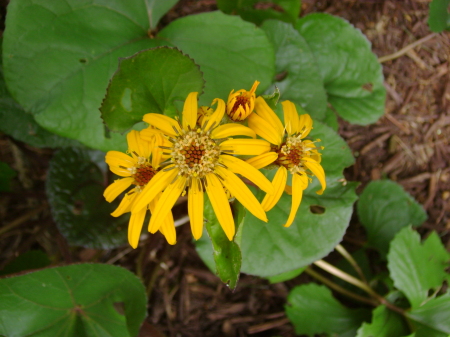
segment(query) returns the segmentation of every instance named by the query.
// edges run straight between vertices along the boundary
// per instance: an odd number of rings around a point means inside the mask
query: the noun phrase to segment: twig
[[[412,49],[423,43],[432,39],[438,35],[437,33],[432,33],[410,44],[398,51],[392,54],[380,57],[378,60],[381,63],[391,60],[395,59],[402,56]]]
[[[44,204],[37,208],[32,210],[29,212],[18,218],[2,228],[0,228],[0,236],[10,230],[20,225],[29,219],[35,216],[48,207],[48,205]]]

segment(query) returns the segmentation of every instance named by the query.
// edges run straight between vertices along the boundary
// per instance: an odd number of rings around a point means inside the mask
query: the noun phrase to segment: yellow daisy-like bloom
[[[289,101],[282,102],[284,117],[284,126],[274,111],[270,108],[262,97],[257,97],[255,105],[255,111],[248,119],[248,125],[260,136],[272,144],[272,151],[247,160],[251,164],[258,169],[273,163],[279,166],[272,182],[276,193],[266,195],[261,204],[266,212],[273,208],[280,198],[285,189],[292,192],[292,203],[289,216],[284,226],[287,227],[291,225],[301,202],[303,191],[307,188],[309,179],[308,175],[313,175],[317,177],[322,187],[317,193],[322,194],[326,187],[325,172],[320,164],[321,158],[318,149],[312,141],[304,139],[311,131],[313,122],[308,114],[299,115],[294,104]],[[292,188],[286,185],[288,170],[292,175]]]
[[[165,140],[161,133],[155,133],[149,141],[142,139],[138,131],[133,130],[127,134],[128,150],[129,155],[118,151],[109,151],[106,155],[105,160],[112,172],[124,178],[117,180],[107,187],[104,193],[104,197],[108,202],[112,202],[119,195],[133,185],[135,186],[126,193],[117,209],[110,215],[117,217],[125,213],[130,212],[133,206],[141,192],[155,176],[163,159],[159,150],[159,146],[164,144]],[[129,223],[128,232],[128,239],[130,244],[133,248],[137,247],[147,209],[153,213],[157,202],[160,196],[160,194],[150,201],[138,212],[132,213]],[[176,244],[176,235],[172,213],[168,212],[162,222],[159,230],[166,238],[169,244]]]
[[[255,104],[256,95],[255,93],[257,88],[260,83],[259,81],[255,81],[252,87],[249,91],[242,89],[235,92],[234,93],[234,89],[231,91],[228,98],[226,111],[228,116],[234,121],[243,121],[253,112]]]
[[[240,174],[254,183],[267,193],[273,193],[273,187],[263,174],[249,164],[233,155],[257,155],[270,151],[270,143],[260,139],[230,139],[229,137],[241,135],[256,137],[255,133],[248,127],[238,124],[226,124],[218,126],[225,112],[225,102],[220,99],[214,99],[213,104],[217,103],[217,107],[214,113],[204,120],[201,127],[197,126],[197,93],[193,92],[188,95],[183,108],[181,126],[178,121],[160,114],[151,113],[144,115],[144,121],[163,132],[171,145],[162,147],[170,157],[164,164],[165,165],[142,191],[132,208],[132,212],[138,212],[154,199],[157,194],[164,190],[157,204],[150,222],[149,230],[153,233],[160,228],[162,221],[167,215],[179,196],[188,188],[188,212],[190,219],[192,233],[195,239],[201,238],[203,227],[203,214],[204,192],[208,195],[217,218],[228,238],[232,240],[235,233],[235,227],[232,213],[224,187],[254,215],[263,221],[267,221],[266,215],[260,204],[245,184],[235,173]],[[152,137],[155,129],[146,129],[141,132],[143,137]]]

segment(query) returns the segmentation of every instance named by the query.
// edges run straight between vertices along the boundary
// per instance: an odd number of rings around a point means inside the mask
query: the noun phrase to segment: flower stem
[[[367,284],[367,281],[361,269],[357,263],[354,259],[349,253],[342,245],[338,244],[335,248],[352,266],[359,276],[364,283]]]

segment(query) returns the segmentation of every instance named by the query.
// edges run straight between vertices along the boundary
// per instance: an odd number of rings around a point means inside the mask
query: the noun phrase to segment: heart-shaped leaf
[[[34,337],[49,336],[58,336],[77,337],[81,336],[132,337],[137,335],[141,324],[146,314],[146,298],[145,289],[137,277],[125,269],[116,266],[99,264],[80,264],[61,267],[51,268],[15,277],[3,279],[0,283],[0,335],[11,337],[30,336]]]

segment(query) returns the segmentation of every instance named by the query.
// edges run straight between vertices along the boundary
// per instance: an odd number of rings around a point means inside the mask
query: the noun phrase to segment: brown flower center
[[[196,164],[202,163],[201,162],[205,153],[205,149],[204,145],[201,145],[197,146],[192,144],[188,146],[186,146],[179,152],[185,156],[185,163],[191,168]]]
[[[249,99],[246,95],[241,95],[236,97],[236,101],[233,106],[229,114],[229,115],[233,116],[236,111],[238,110],[239,106],[242,106],[245,111],[245,105],[248,103]],[[241,117],[241,114],[240,114],[238,119],[237,119],[238,121]]]
[[[156,173],[156,171],[149,163],[145,163],[136,168],[134,175],[133,173],[134,184],[142,187],[146,185],[153,177]]]
[[[293,173],[293,174],[305,170],[302,164],[302,159],[305,154],[307,154],[307,148],[305,148],[305,145],[299,137],[293,136],[287,138],[285,142],[283,142],[279,148],[275,149],[278,155],[278,158],[275,163],[281,166],[285,167]]]

